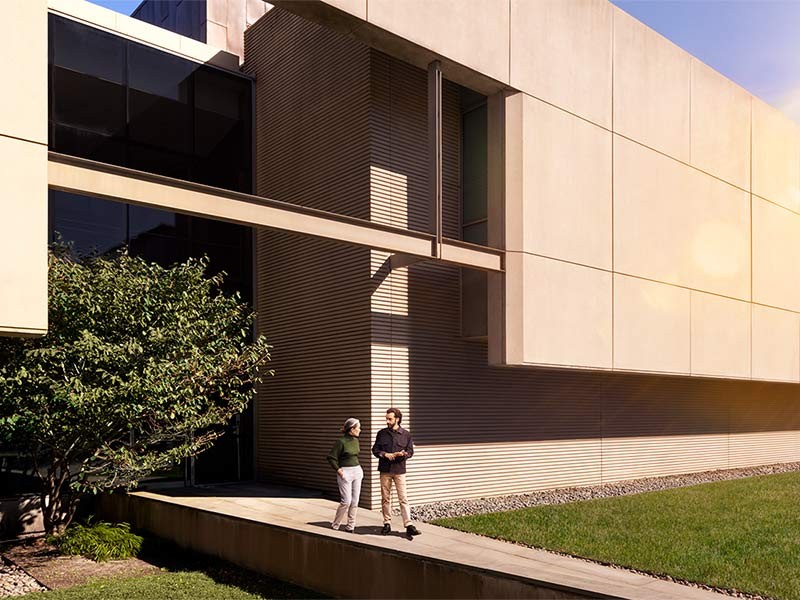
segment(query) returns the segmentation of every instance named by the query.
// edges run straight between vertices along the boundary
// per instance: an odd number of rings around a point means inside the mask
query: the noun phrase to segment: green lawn
[[[653,573],[666,574],[686,580],[779,598],[800,600],[800,473],[789,473],[705,484],[679,489],[482,515],[438,520],[437,524],[452,528],[607,562]]]
[[[239,586],[217,582],[208,575],[200,572],[166,572],[160,574],[136,577],[103,579],[87,584],[66,589],[46,592],[37,592],[24,596],[25,599],[58,600],[154,600],[159,599],[182,600],[259,600],[265,598],[299,598],[308,597],[298,588],[277,582],[271,588],[263,586],[254,591],[247,591]]]

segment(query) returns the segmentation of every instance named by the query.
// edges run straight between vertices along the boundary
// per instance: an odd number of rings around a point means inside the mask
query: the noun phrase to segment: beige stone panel
[[[749,300],[750,282],[749,194],[717,179],[626,139],[615,137],[614,198],[614,253],[615,271]]]
[[[31,335],[46,333],[47,324],[47,147],[42,145],[0,136],[0,194],[3,204],[3,212],[0,221],[0,256],[4,257],[0,264],[0,335],[14,334]]]
[[[691,249],[692,245],[691,219],[692,205],[690,193],[694,174],[692,169],[658,153],[615,135],[614,147],[614,271],[689,287],[692,277]]]
[[[367,0],[322,0],[324,3],[346,12],[364,20],[367,20]]]
[[[750,189],[750,145],[751,97],[745,90],[693,57],[691,64],[691,163],[698,168],[744,189]]]
[[[594,368],[611,368],[612,342],[612,286],[611,273],[573,264],[525,254],[523,258],[524,278],[524,319],[521,325],[523,329],[525,363]]]
[[[689,192],[690,206],[689,240],[690,276],[689,285],[693,288],[750,301],[750,194],[704,173],[681,165],[681,169],[689,170],[690,186]]]
[[[516,93],[505,98],[505,108],[504,151],[503,155],[504,173],[500,191],[494,190],[493,215],[502,218],[504,222],[503,240],[495,239],[491,241],[504,243],[503,249],[520,251],[524,246],[524,229],[525,193],[524,150],[526,146],[524,121],[524,110],[526,103],[526,94]],[[505,212],[496,208],[502,204]],[[496,233],[490,222],[490,232]],[[497,195],[502,196],[501,200],[497,200]]]
[[[524,251],[611,270],[611,251],[612,211],[611,193],[612,163],[612,134],[608,131],[529,96],[525,96],[524,105],[523,157],[523,227]]]
[[[511,85],[515,87],[610,129],[611,125],[612,49],[613,25],[612,5],[604,0],[511,0]]]
[[[90,24],[113,30],[116,28],[116,20],[118,13],[112,10],[84,0],[47,0],[47,5],[49,10],[73,17]]]
[[[206,0],[206,20],[214,21],[218,23],[223,23],[227,22],[227,16],[228,0]]]
[[[689,374],[690,368],[690,293],[688,289],[615,274],[614,279],[614,368],[618,369]]]
[[[752,192],[797,212],[800,211],[800,127],[789,118],[757,98],[753,98],[752,165]]]
[[[509,82],[509,0],[402,0],[368,0],[368,21],[373,24],[465,66],[505,83]]]
[[[263,0],[247,0],[246,13],[246,24],[248,27],[257,21],[261,17],[269,11],[273,6]]]
[[[526,278],[525,265],[526,255],[518,252],[507,252],[505,264],[506,271],[502,278],[504,292],[502,297],[504,318],[502,325],[503,337],[502,341],[504,352],[500,354],[499,359],[510,365],[519,365],[525,363],[524,348],[526,334],[525,330],[526,318]],[[493,279],[496,283],[499,276]]]
[[[0,62],[0,78],[3,90],[0,94],[0,135],[7,135],[44,144],[47,143],[47,6],[46,0],[9,0],[3,3],[3,16],[6,26],[0,38],[0,52],[4,58]]]
[[[239,57],[223,50],[218,46],[202,43],[187,37],[182,36],[180,40],[181,53],[185,56],[225,69],[239,72]],[[207,30],[207,36],[214,28],[222,28],[222,45],[223,47],[226,33],[226,29],[210,21],[206,22]]]
[[[146,43],[152,45],[178,53],[181,53],[180,40],[181,36],[175,33],[162,28],[119,13],[116,17],[115,31],[121,34]]]
[[[613,126],[615,131],[685,162],[689,161],[689,103],[690,55],[660,35],[618,8],[614,8],[614,51]]]
[[[692,290],[691,296],[691,375],[750,378],[751,374],[750,362],[751,334],[750,303],[738,301]]]
[[[759,305],[752,305],[752,378],[760,379],[799,382],[800,378],[800,314]]]
[[[246,4],[240,1],[228,3],[226,29],[227,31],[226,50],[238,56],[243,60],[244,52],[243,44],[244,44],[243,36],[246,25]]]
[[[752,202],[753,224],[752,232],[753,244],[753,301],[759,303],[800,312],[800,216],[787,210],[753,195]]]
[[[209,20],[206,24],[207,30],[206,37],[207,45],[214,47],[221,50],[225,49],[227,45],[227,28],[220,24]]]

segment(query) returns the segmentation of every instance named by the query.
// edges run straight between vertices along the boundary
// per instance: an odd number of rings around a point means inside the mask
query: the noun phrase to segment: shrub
[[[224,426],[253,400],[256,386],[268,372],[269,347],[262,335],[253,341],[254,313],[238,294],[223,294],[224,274],[207,277],[208,259],[192,259],[168,268],[128,255],[124,250],[108,256],[77,257],[67,248],[55,245],[49,254],[48,305],[48,335],[39,338],[0,338],[0,443],[7,442],[27,453],[42,484],[41,503],[45,531],[58,534],[70,525],[82,494],[134,488],[141,479],[210,448],[225,430]]]
[[[92,524],[82,525],[78,524],[70,526],[63,534],[48,537],[48,541],[56,546],[61,553],[69,555],[80,555],[98,562],[136,557],[142,548],[143,538],[130,531],[130,525],[126,523],[115,524],[104,522],[98,522]]]

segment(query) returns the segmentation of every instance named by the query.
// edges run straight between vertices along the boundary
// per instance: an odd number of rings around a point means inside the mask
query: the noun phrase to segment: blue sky
[[[133,11],[141,2],[141,0],[90,0],[91,2],[111,9],[129,16]]]
[[[800,122],[800,0],[611,0],[618,6],[759,97],[782,110]],[[91,0],[96,3],[129,15],[141,0]]]
[[[800,122],[800,0],[612,0],[615,4],[723,74]]]

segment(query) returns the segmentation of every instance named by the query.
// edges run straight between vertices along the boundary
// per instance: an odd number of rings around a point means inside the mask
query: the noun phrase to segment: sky
[[[612,0],[616,5],[657,31],[687,51],[754,94],[800,122],[800,0]]]
[[[618,6],[754,94],[800,122],[800,0],[611,0]],[[141,0],[90,0],[124,14],[130,14],[139,4]],[[532,2],[540,0],[521,0]]]

